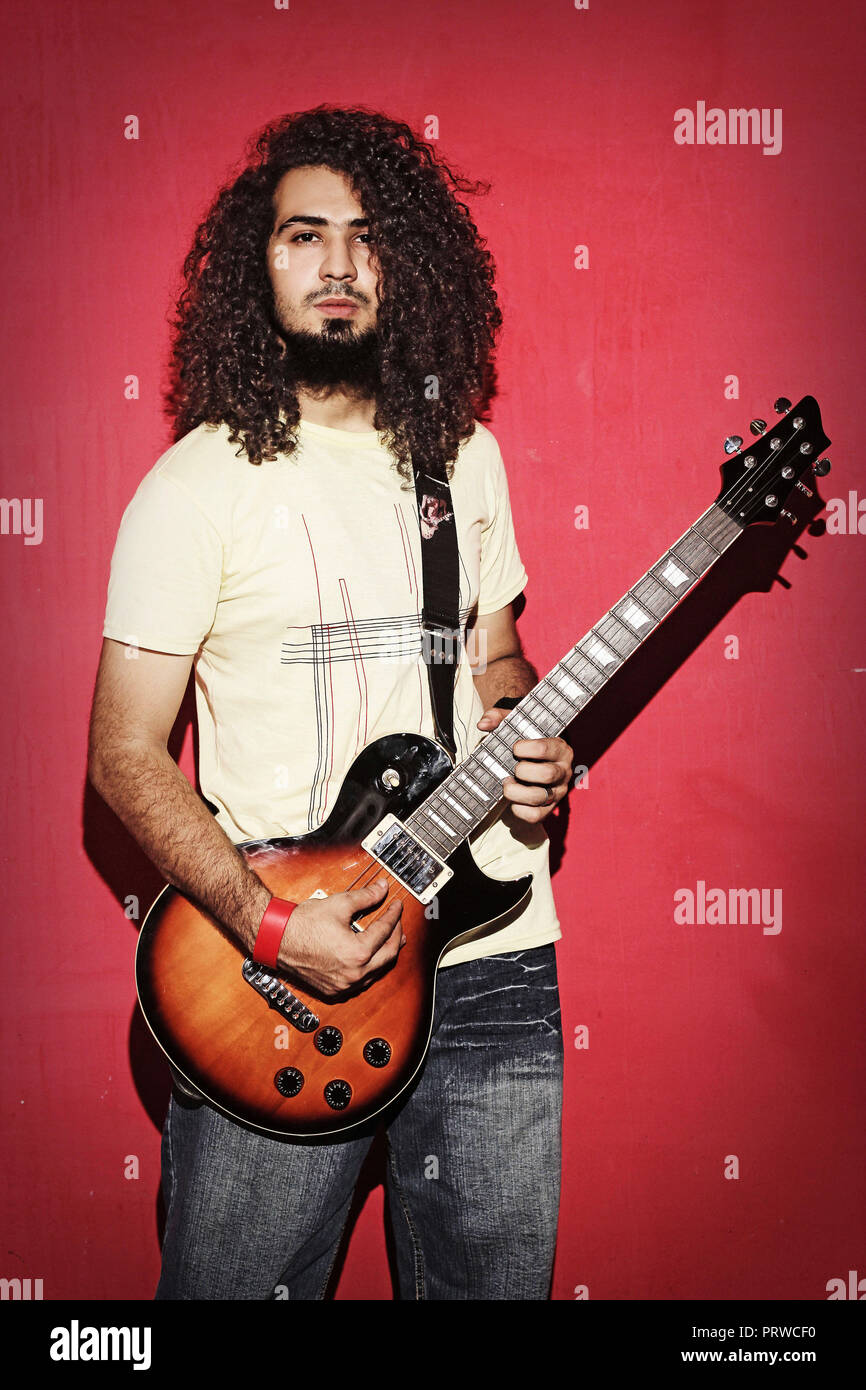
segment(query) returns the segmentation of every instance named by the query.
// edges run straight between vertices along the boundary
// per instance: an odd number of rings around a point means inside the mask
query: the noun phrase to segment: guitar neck
[[[516,761],[510,749],[517,738],[557,737],[589,703],[733,543],[745,528],[714,503],[603,617],[560,660],[406,820],[406,825],[444,860],[494,811],[503,806],[502,780],[514,772]]]

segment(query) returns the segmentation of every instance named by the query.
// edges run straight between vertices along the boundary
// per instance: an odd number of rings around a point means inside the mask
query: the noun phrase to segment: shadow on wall
[[[780,567],[790,552],[805,560],[809,553],[798,543],[805,531],[814,538],[824,533],[824,522],[814,520],[825,504],[816,494],[801,507],[798,525],[752,526],[737,540],[705,578],[615,676],[564,734],[574,751],[574,764],[592,768],[666,683],[747,592],[770,593],[776,583],[789,590],[794,585],[778,576]],[[92,862],[114,894],[122,911],[133,894],[141,906],[138,919],[128,919],[134,933],[164,881],[110,809],[87,783],[83,806],[84,846]],[[128,1037],[130,1068],[139,1098],[157,1132],[161,1132],[172,1084],[168,1066],[136,1004],[131,1015]],[[386,1148],[383,1123],[377,1122],[376,1135],[361,1172],[327,1296],[332,1299],[344,1265],[347,1247],[363,1206],[372,1191],[385,1182]],[[567,797],[545,823],[551,841],[550,864],[554,875],[565,858],[571,799]],[[169,752],[177,760],[189,725],[195,734],[194,680],[192,675],[169,742]],[[396,1298],[398,1293],[393,1237],[388,1221],[386,1201],[386,1236],[390,1273]],[[161,1245],[165,1218],[162,1189],[157,1192],[155,1218]],[[569,645],[603,615],[581,615],[581,630],[565,637]],[[777,600],[767,606],[767,620],[779,615]],[[622,592],[639,575],[623,576]],[[130,950],[130,991],[134,988]]]

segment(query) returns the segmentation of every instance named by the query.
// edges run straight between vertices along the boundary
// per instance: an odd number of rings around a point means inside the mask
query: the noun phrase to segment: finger
[[[505,719],[509,711],[503,709],[491,708],[482,715],[478,722],[477,727],[490,730],[495,727]]]
[[[362,959],[367,965],[377,953],[385,947],[394,947],[394,954],[399,948],[403,933],[400,919],[402,915],[402,901],[397,900],[388,904],[375,919],[369,921],[363,932],[363,952]]]
[[[561,750],[556,745],[561,741],[550,739],[521,739],[516,739],[512,747],[512,752],[517,759],[523,758],[549,762],[553,763],[557,761],[558,755]]]
[[[397,931],[376,950],[367,962],[365,970],[365,981],[370,974],[382,973],[393,964],[405,943],[405,937],[402,931],[402,924],[397,922]]]
[[[382,898],[386,893],[388,886],[388,879],[381,875],[370,883],[357,888],[347,889],[343,895],[349,901],[349,905],[353,913],[366,907]]]
[[[545,792],[545,797],[549,802],[548,787],[555,791],[557,787],[562,787],[562,774],[558,769],[550,776],[538,776],[540,769],[532,766],[532,770],[518,777],[507,777],[502,786],[503,794],[511,801],[520,801],[529,806],[539,806],[538,798],[533,793],[539,791]],[[517,795],[525,791],[531,792],[529,796]]]
[[[365,931],[368,924],[365,920],[359,920],[364,913],[369,913],[386,897],[388,889],[388,880],[380,875],[376,880],[359,888],[346,890],[341,896],[345,900],[338,905],[344,918],[345,924],[355,931]]]

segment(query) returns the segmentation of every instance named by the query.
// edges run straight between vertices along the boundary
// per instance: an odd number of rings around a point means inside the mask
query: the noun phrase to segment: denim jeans
[[[548,1299],[559,1209],[563,1049],[554,945],[451,965],[438,972],[432,1043],[419,1079],[380,1118],[387,1136],[386,1190],[395,1246],[401,1300],[541,1300]],[[170,1101],[162,1142],[163,1187],[168,1211],[157,1300],[315,1300],[324,1298],[360,1170],[376,1129],[375,1121],[342,1139],[303,1141],[273,1137],[238,1126],[206,1103],[188,1101],[175,1092]]]

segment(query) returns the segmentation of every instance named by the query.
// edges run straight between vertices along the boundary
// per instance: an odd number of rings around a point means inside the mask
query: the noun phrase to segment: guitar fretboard
[[[518,738],[557,737],[698,582],[744,529],[714,503],[612,608],[590,629],[454,770],[404,823],[444,860],[504,801],[502,781],[513,773],[517,760],[510,749]]]

